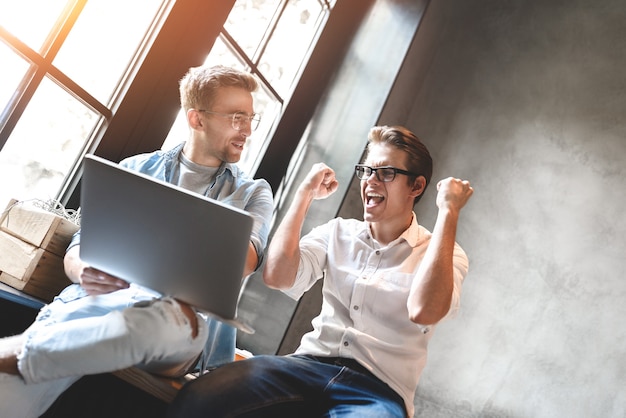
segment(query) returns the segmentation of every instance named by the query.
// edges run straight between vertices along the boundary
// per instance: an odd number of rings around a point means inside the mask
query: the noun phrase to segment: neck
[[[407,222],[407,219],[397,220],[393,220],[389,222],[371,222],[369,225],[372,236],[380,243],[384,245],[388,244],[402,235],[411,225],[413,218],[412,212]]]
[[[222,165],[222,161],[205,150],[195,141],[192,139],[186,142],[182,152],[189,160],[196,164],[208,167],[218,167]]]

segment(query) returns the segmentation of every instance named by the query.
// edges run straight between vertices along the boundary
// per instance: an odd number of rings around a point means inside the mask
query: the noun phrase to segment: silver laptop
[[[249,333],[254,331],[236,318],[237,304],[242,283],[244,268],[253,222],[252,216],[247,212],[122,167],[92,154],[84,157],[81,191],[81,234],[80,257],[91,266],[130,282],[136,283],[186,302],[204,312]]]

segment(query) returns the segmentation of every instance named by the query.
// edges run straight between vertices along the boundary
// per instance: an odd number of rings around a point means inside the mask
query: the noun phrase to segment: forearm
[[[76,245],[67,251],[64,257],[64,269],[65,273],[70,280],[74,283],[80,283],[80,275],[83,265],[83,263],[79,256],[79,245]]]
[[[81,260],[79,252],[79,244],[68,250],[64,258],[64,269],[66,274],[71,281],[82,286],[88,294],[93,295],[104,294],[129,287],[129,283],[123,280],[105,273],[101,271],[88,266],[86,263]]]
[[[453,260],[456,232],[459,212],[449,209],[439,211],[430,242],[412,285],[407,304],[410,318],[413,322],[425,325],[434,324],[444,317],[449,310],[454,286],[453,273],[454,275]]]
[[[267,258],[264,270],[263,278],[266,285],[272,288],[283,289],[291,287],[293,285],[298,269],[300,258],[300,252],[299,243],[302,226],[308,210],[314,197],[307,191],[301,189],[297,191],[290,207],[281,223],[277,229],[267,251]]]
[[[255,246],[250,242],[248,247],[248,251],[246,261],[244,268],[244,277],[246,277],[255,271],[258,265],[259,260],[258,259],[258,255]]]

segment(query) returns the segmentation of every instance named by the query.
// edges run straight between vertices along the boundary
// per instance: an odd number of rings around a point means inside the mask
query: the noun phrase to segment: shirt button
[[[376,255],[380,255],[380,251],[378,249],[376,252]]]
[[[349,346],[349,342],[348,341],[344,341],[343,344],[345,347]]]
[[[354,304],[353,309],[358,311],[359,310],[359,306],[357,305],[355,305]]]

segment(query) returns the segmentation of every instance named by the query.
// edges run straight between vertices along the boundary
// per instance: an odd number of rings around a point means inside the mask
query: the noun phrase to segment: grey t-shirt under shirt
[[[179,163],[173,176],[173,183],[185,189],[204,195],[206,195],[207,190],[212,184],[219,167],[209,167],[200,165],[195,163],[190,160],[181,152],[180,154]]]

